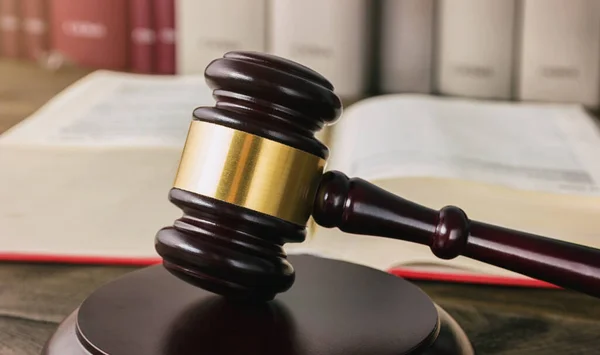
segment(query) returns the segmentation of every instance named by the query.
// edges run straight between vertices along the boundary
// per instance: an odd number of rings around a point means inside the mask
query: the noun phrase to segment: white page
[[[27,119],[4,134],[0,136],[0,145],[5,144],[32,144],[72,146],[180,146],[184,143],[194,108],[204,105],[215,105],[210,90],[205,83],[203,76],[163,76],[97,71],[77,82],[53,99]]]
[[[348,108],[332,131],[332,155],[327,169],[341,170],[351,176],[359,176],[368,180],[404,177],[433,177],[462,179],[502,185],[514,188],[549,192],[600,195],[600,135],[597,126],[578,105],[531,104],[408,95],[386,95],[365,100]]]

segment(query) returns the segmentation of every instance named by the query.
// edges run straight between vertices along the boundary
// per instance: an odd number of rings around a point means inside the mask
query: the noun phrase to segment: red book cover
[[[417,271],[398,267],[385,270],[391,274],[408,280],[476,284],[516,287],[535,288],[544,288],[561,289],[561,287],[539,280],[528,278],[474,274],[450,273],[430,271]],[[138,258],[110,256],[70,255],[55,255],[28,253],[4,253],[0,251],[0,261],[4,261],[52,263],[83,264],[114,265],[123,265],[141,267],[159,264],[163,261],[159,256],[153,257]]]
[[[48,49],[48,25],[47,0],[20,0],[23,35],[23,54],[25,58],[36,60],[40,58]]]
[[[156,35],[155,28],[153,24],[152,4],[152,0],[130,0],[129,5],[129,15],[130,37],[131,43],[130,47],[131,71],[139,73],[152,73],[155,71],[154,66]]]
[[[20,44],[21,36],[20,13],[18,5],[18,0],[0,0],[0,54],[5,57],[16,58],[20,57],[21,53],[21,48]]]
[[[157,36],[156,55],[157,65],[156,72],[160,74],[175,74],[175,47],[176,43],[175,26],[175,0],[155,0],[154,3],[155,8],[154,11]]]
[[[128,47],[129,39],[127,34],[128,24],[128,5],[127,0],[51,0],[50,9],[51,36],[52,50],[64,56],[67,61],[79,66],[99,69],[126,70],[128,65]]]
[[[391,268],[388,272],[396,276],[411,280],[445,282],[458,283],[481,284],[520,287],[545,288],[561,288],[557,286],[544,281],[530,278],[503,276],[484,275],[473,273],[461,273],[426,271],[419,271],[399,267],[395,268]]]

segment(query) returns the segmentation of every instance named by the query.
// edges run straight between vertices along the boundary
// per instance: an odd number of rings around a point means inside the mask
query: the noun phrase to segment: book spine
[[[600,1],[592,0],[526,0],[523,5],[523,12],[517,93],[518,99],[523,100],[578,103],[590,107],[598,107],[600,94],[599,89],[600,76],[599,72],[600,58]]]
[[[0,0],[0,54],[5,57],[12,58],[20,58],[22,49],[20,44],[21,40],[21,16],[20,14],[18,0]]]
[[[23,26],[23,45],[24,57],[33,60],[39,60],[48,50],[48,15],[47,0],[21,0],[21,10]]]
[[[494,99],[512,99],[514,50],[516,0],[439,0],[439,8],[437,28],[436,71],[436,91],[442,94]]]
[[[175,53],[176,40],[175,29],[175,0],[156,0],[153,2],[155,21],[155,31],[157,35],[157,40],[155,53],[156,63],[156,73],[169,75],[170,74],[175,74],[176,70]]]
[[[434,0],[383,0],[382,7],[381,34],[381,60],[380,83],[381,91],[390,93],[397,92],[430,93],[432,89],[432,60],[434,5]]]
[[[176,0],[176,60],[177,72],[181,74],[202,74],[209,63],[216,58],[222,57],[225,52],[235,50],[250,50],[265,51],[266,23],[266,0]]]
[[[132,72],[149,74],[155,72],[154,59],[154,55],[156,39],[155,27],[153,23],[152,4],[152,0],[129,0],[129,7],[130,47],[129,45],[130,52],[131,68]]]
[[[97,69],[126,70],[128,66],[128,50],[129,38],[127,34],[128,5],[126,0],[51,0],[50,9],[51,35],[52,50],[62,55],[68,61],[75,65]]]
[[[355,100],[364,96],[367,89],[370,70],[369,56],[370,46],[369,40],[371,0],[305,0],[301,1],[273,0],[270,3],[269,20],[270,26],[268,52],[291,59],[314,69],[329,79],[340,97],[349,100]]]

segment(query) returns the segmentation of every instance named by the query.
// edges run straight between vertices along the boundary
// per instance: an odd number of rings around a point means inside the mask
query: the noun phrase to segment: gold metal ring
[[[325,165],[325,160],[307,152],[249,133],[216,124],[192,120],[173,187],[230,203],[301,225],[306,225],[312,211],[313,200]]]

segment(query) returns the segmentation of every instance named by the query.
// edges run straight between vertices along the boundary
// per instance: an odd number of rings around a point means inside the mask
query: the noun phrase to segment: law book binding
[[[154,24],[152,0],[129,0],[129,23],[130,53],[131,71],[138,73],[153,73],[155,70],[155,57],[156,33]]]
[[[369,39],[371,7],[373,3],[367,0],[310,0],[298,1],[274,0],[270,2],[269,21],[269,40],[268,51],[274,54],[285,57],[305,65],[321,73],[331,81],[336,88],[338,95],[347,100],[354,100],[363,97],[368,87],[369,70],[371,65],[369,61],[370,46]]]
[[[20,58],[22,50],[21,41],[21,28],[22,30],[20,10],[18,0],[0,0],[0,54],[5,57],[12,58]]]
[[[23,29],[23,53],[24,57],[33,60],[39,60],[47,54],[49,41],[48,36],[48,4],[47,0],[20,0]]]
[[[434,8],[435,2],[431,0],[384,0],[382,4],[381,37],[381,56],[380,83],[381,91],[388,93],[406,92],[415,93],[430,93],[432,89],[433,32]]]
[[[156,74],[175,74],[176,70],[175,49],[176,43],[175,20],[175,0],[155,0],[152,4],[154,8],[156,40],[155,54],[156,62]]]
[[[154,248],[154,238],[158,230],[181,216],[181,211],[168,202],[166,194],[172,186],[194,107],[214,104],[211,91],[206,87],[202,76],[159,76],[98,71],[74,84],[27,119],[0,136],[0,200],[11,202],[0,205],[0,260],[14,260],[144,265],[161,262]],[[473,219],[599,248],[600,168],[596,153],[600,148],[600,133],[594,120],[578,105],[537,104],[478,101],[411,94],[395,94],[365,99],[349,106],[340,121],[332,127],[328,143],[331,153],[327,168],[363,178],[395,194],[435,209],[448,205],[459,205]],[[447,261],[436,258],[428,247],[408,242],[347,234],[310,223],[307,241],[284,246],[290,254],[308,253],[357,263],[415,278],[535,286],[549,285],[507,271],[461,257]]]
[[[177,0],[175,4],[176,44],[176,69],[178,74],[202,74],[210,61],[220,56],[225,52],[235,50],[244,50],[265,51],[266,23],[266,0]]]
[[[67,61],[80,66],[99,69],[124,70],[128,69],[128,48],[129,38],[127,34],[127,10],[128,2],[123,0],[51,0],[50,13],[51,26],[52,50],[64,57]]]
[[[438,2],[439,12],[437,17],[436,82],[436,91],[442,94],[480,98],[507,99],[512,98],[516,0],[441,0]]]
[[[525,0],[523,4],[523,14],[519,63],[520,63],[517,95],[520,100],[533,101],[581,103],[589,107],[598,107],[600,98],[600,2],[593,0]]]

